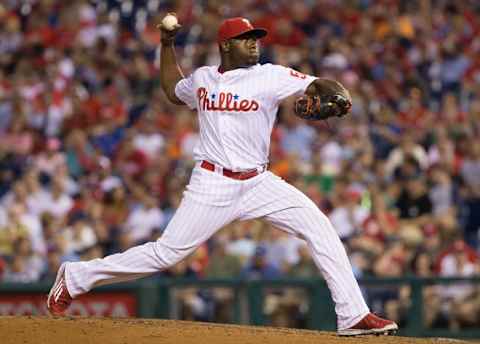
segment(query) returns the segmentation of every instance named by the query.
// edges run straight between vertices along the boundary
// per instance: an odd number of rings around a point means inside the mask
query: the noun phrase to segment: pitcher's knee
[[[328,222],[328,218],[316,207],[306,207],[304,208],[298,209],[298,213],[296,217],[297,220],[302,222],[303,225],[312,226],[317,227],[321,225],[324,225],[327,220]]]
[[[317,208],[303,208],[296,218],[297,223],[295,227],[299,228],[304,236],[317,235],[321,233],[325,234],[326,232],[331,233],[336,233],[336,232],[327,216],[323,213]]]
[[[165,269],[175,265],[181,261],[185,258],[195,249],[190,247],[186,248],[181,248],[173,247],[167,244],[160,239],[154,243],[154,250],[160,263],[160,268]]]

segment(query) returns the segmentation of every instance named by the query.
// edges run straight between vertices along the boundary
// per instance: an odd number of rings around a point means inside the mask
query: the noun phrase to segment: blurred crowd
[[[316,124],[294,117],[290,99],[281,107],[272,137],[270,169],[306,193],[330,218],[346,247],[357,277],[444,276],[472,276],[480,274],[480,4],[474,0],[453,1],[439,0],[339,0],[271,1],[263,0],[201,1],[3,0],[0,5],[0,282],[22,282],[51,281],[62,261],[94,259],[160,237],[178,205],[193,165],[192,150],[198,140],[196,114],[168,102],[159,87],[158,64],[160,35],[155,26],[167,12],[176,12],[183,27],[177,39],[177,56],[186,75],[200,65],[219,63],[216,29],[224,17],[243,16],[270,31],[262,43],[262,63],[270,62],[289,66],[301,72],[340,80],[350,91],[354,100],[350,117]],[[253,279],[288,277],[310,278],[320,276],[303,241],[292,238],[261,221],[233,223],[199,248],[190,258],[160,275],[197,278],[234,277]],[[480,289],[470,284],[430,287],[424,290],[425,324],[430,327],[457,327],[480,326]],[[215,317],[228,321],[228,306],[233,297],[227,289],[183,291],[184,318]],[[364,289],[371,308],[403,324],[408,310],[411,290],[407,287]],[[274,293],[266,299],[265,312],[282,325],[299,326],[308,306],[301,292]],[[296,308],[296,324],[281,310]]]

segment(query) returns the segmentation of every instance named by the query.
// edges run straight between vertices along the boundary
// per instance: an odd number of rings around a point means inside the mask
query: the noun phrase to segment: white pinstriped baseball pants
[[[141,278],[172,266],[186,257],[222,227],[235,220],[244,220],[262,217],[277,227],[287,232],[305,239],[315,262],[325,278],[335,304],[338,330],[351,327],[370,311],[363,298],[344,248],[335,230],[328,219],[308,197],[294,187],[268,171],[248,180],[235,180],[202,168],[197,165],[194,169],[180,205],[161,237],[156,241],[132,248],[124,252],[85,262],[75,262],[66,264],[65,276],[67,287],[72,297],[85,293],[97,286]]]

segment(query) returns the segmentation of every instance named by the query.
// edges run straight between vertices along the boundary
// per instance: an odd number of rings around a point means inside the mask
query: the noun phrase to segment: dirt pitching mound
[[[167,320],[136,319],[87,318],[75,317],[59,318],[37,317],[0,317],[0,343],[5,344],[93,344],[97,343],[106,344],[260,344],[322,344],[369,343],[402,344],[413,343],[417,344],[438,343],[458,343],[463,341],[440,339],[417,339],[393,336],[368,336],[353,338],[340,338],[331,332],[321,332],[263,327],[241,326],[213,324]]]

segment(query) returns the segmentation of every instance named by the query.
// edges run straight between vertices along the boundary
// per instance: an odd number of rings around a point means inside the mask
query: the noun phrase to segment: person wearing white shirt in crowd
[[[105,156],[101,156],[98,160],[99,170],[99,178],[100,178],[99,182],[101,189],[105,192],[109,192],[114,189],[122,186],[122,180],[117,176],[113,174],[112,166],[112,162],[109,158]]]
[[[40,216],[44,210],[44,205],[48,202],[49,198],[49,194],[47,190],[41,185],[39,171],[35,168],[31,168],[26,171],[24,177],[22,178],[25,182],[27,189],[28,196],[27,197],[27,203],[28,211],[33,214]]]
[[[440,260],[440,270],[439,275],[443,277],[470,277],[478,273],[476,264],[469,260],[467,246],[463,240],[455,240],[449,253]],[[457,300],[462,300],[471,294],[476,289],[470,283],[466,282],[467,283],[458,283],[442,287],[441,291],[441,295],[445,298]]]
[[[356,230],[360,228],[363,223],[369,216],[369,210],[361,205],[359,201],[361,197],[359,191],[348,188],[343,195],[344,202],[333,210],[329,216],[332,223],[338,231],[338,233],[341,239],[346,239],[352,236]]]
[[[38,154],[34,162],[35,167],[40,172],[42,172],[48,175],[53,176],[57,168],[62,165],[66,165],[66,158],[65,153],[59,151],[61,147],[61,143],[59,139],[52,137],[47,139],[46,146],[46,150]]]
[[[51,185],[50,190],[48,193],[47,201],[45,203],[42,208],[42,212],[48,212],[58,218],[66,216],[71,209],[73,205],[73,200],[71,196],[66,193],[65,188],[65,182],[63,178],[54,176],[51,181]]]
[[[156,203],[155,199],[144,193],[140,194],[140,202],[131,212],[128,217],[125,224],[125,231],[128,232],[130,239],[134,244],[149,239],[154,229],[162,228],[164,221],[164,216],[161,210]]]
[[[394,174],[395,170],[402,165],[407,158],[412,158],[418,165],[422,170],[428,168],[428,157],[427,153],[423,147],[415,141],[411,134],[407,132],[402,135],[402,137],[400,145],[392,150],[389,155],[385,166],[387,174],[390,176]]]
[[[133,144],[136,149],[141,151],[145,153],[150,160],[159,154],[165,145],[165,140],[163,136],[157,130],[155,124],[151,118],[147,114],[138,127],[138,133],[134,136],[133,140]]]
[[[76,253],[78,254],[87,249],[91,247],[97,243],[97,238],[95,233],[92,227],[88,223],[86,215],[81,213],[72,214],[71,223],[69,227],[65,228],[62,234],[64,236],[66,245],[65,250],[66,254]]]
[[[28,195],[27,190],[25,183],[21,180],[17,180],[12,186],[10,190],[3,196],[1,200],[1,204],[6,207],[8,207],[12,204],[18,202],[22,203],[26,203]]]
[[[243,263],[247,262],[253,255],[255,251],[257,244],[253,239],[251,233],[251,229],[247,227],[247,225],[256,226],[262,226],[257,223],[253,222],[248,224],[240,222],[236,222],[229,226],[231,228],[230,232],[231,236],[228,241],[226,245],[226,250],[228,254],[238,256]]]
[[[286,233],[275,228],[271,228],[268,239],[260,244],[266,248],[266,253],[267,261],[283,272],[285,272],[299,261],[298,247],[306,243],[299,238],[291,237]]]
[[[22,196],[18,197],[17,193],[16,196],[7,199],[4,206],[0,206],[5,217],[4,218],[5,224],[9,223],[11,220],[8,215],[13,209],[18,218],[18,222],[22,224],[28,231],[29,237],[34,253],[44,253],[44,241],[40,219],[37,215],[29,211],[26,202],[26,198]],[[19,192],[18,190],[24,190],[24,184],[21,182],[17,182],[15,189]],[[0,224],[2,221],[0,218]]]

